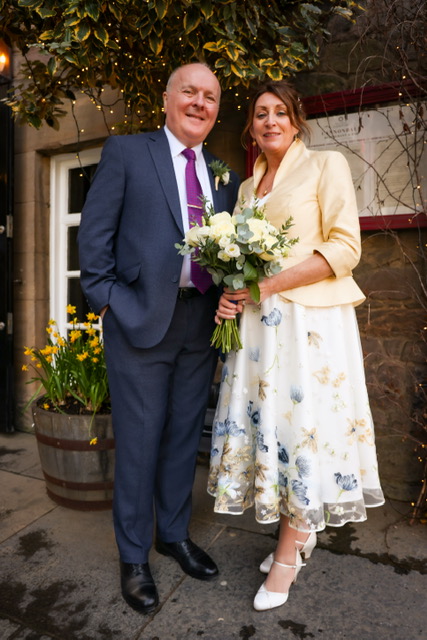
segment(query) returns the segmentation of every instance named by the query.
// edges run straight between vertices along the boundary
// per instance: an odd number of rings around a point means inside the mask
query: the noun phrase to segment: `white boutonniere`
[[[226,185],[230,182],[230,167],[226,164],[219,160],[216,160],[211,162],[208,166],[212,171],[215,177],[215,189],[218,190],[219,181]]]

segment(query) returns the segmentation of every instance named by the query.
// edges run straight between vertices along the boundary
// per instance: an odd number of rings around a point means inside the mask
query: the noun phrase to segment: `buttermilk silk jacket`
[[[346,159],[340,152],[328,150],[324,151],[310,151],[301,140],[297,139],[292,144],[285,155],[276,173],[272,191],[266,203],[265,215],[270,222],[279,228],[289,217],[293,218],[293,224],[288,233],[288,237],[298,237],[299,241],[291,248],[288,256],[282,260],[284,269],[298,264],[315,252],[322,254],[332,268],[335,275],[316,283],[284,291],[280,294],[283,299],[307,306],[326,307],[349,303],[355,306],[363,302],[365,297],[353,278],[352,270],[359,262],[361,251],[360,231],[356,199],[350,170]],[[242,201],[247,204],[251,202],[257,187],[266,169],[267,161],[262,153],[254,164],[254,175],[240,185],[237,209]]]

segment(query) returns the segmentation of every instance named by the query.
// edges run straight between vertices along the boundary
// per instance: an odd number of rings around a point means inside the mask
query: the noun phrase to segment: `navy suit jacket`
[[[176,302],[183,257],[178,254],[174,244],[182,241],[184,235],[178,190],[169,145],[165,133],[163,129],[155,132],[125,136],[111,136],[105,143],[100,162],[84,206],[78,237],[82,288],[93,311],[97,313],[108,304],[133,346],[143,348],[155,346],[162,340],[170,324]],[[233,171],[229,185],[220,184],[216,191],[212,173],[209,169],[215,211],[233,210],[237,198],[239,178]],[[203,150],[207,165],[216,158]]]

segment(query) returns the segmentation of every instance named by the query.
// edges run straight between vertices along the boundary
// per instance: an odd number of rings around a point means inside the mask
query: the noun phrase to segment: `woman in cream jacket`
[[[278,546],[260,565],[260,570],[269,575],[254,598],[254,609],[265,610],[284,604],[302,566],[302,555],[308,560],[316,543],[316,533],[326,527],[366,520],[366,507],[380,506],[384,501],[378,475],[373,426],[366,389],[361,348],[354,307],[365,300],[351,272],[360,259],[360,235],[355,195],[349,168],[343,155],[335,151],[310,151],[300,138],[307,128],[296,93],[285,81],[266,83],[259,88],[251,102],[246,128],[263,152],[256,162],[253,176],[240,186],[239,202],[250,203],[256,197],[265,208],[266,218],[279,229],[291,215],[293,224],[288,235],[299,239],[283,262],[283,271],[260,282],[261,300],[259,306],[253,302],[247,289],[222,294],[215,320],[230,319],[241,313],[240,327],[243,349],[229,355],[223,369],[221,391],[213,429],[209,491],[215,498],[215,512],[237,514],[254,505],[256,520],[262,523],[280,522]]]

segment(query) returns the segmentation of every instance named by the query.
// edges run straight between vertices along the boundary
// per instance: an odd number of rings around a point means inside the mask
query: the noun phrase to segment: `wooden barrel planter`
[[[63,414],[45,410],[33,403],[32,409],[35,431],[41,464],[49,497],[60,505],[77,510],[97,510],[108,509],[112,506],[114,471],[114,441],[111,414],[96,414],[91,425],[92,416]],[[90,439],[97,437],[97,444],[90,444]]]

